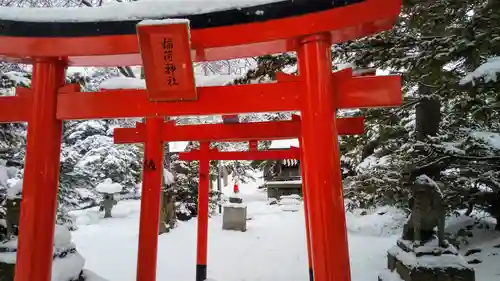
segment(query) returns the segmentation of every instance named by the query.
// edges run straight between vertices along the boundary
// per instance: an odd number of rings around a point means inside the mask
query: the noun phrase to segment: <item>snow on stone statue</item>
[[[403,240],[415,240],[415,244],[419,245],[428,241],[434,237],[434,228],[437,227],[437,237],[439,242],[439,246],[443,247],[447,247],[447,244],[444,239],[445,213],[443,202],[443,196],[437,183],[425,175],[419,175],[412,186],[412,197],[410,201],[411,214],[403,229]]]
[[[398,239],[397,244],[390,249],[387,254],[387,266],[389,271],[383,272],[377,280],[381,281],[399,280],[408,281],[475,281],[475,271],[460,254],[454,246],[444,240],[445,214],[445,207],[443,203],[443,196],[437,183],[425,175],[419,175],[411,186],[412,196],[410,202],[411,214],[403,229],[402,239]],[[434,231],[437,226],[437,240]]]
[[[98,184],[96,188],[97,192],[104,194],[104,197],[102,203],[101,201],[100,211],[104,211],[105,213],[104,218],[108,218],[111,217],[111,211],[113,207],[117,204],[117,202],[114,198],[114,194],[119,193],[123,188],[121,184],[117,183],[113,183],[111,179],[107,178],[102,183]]]

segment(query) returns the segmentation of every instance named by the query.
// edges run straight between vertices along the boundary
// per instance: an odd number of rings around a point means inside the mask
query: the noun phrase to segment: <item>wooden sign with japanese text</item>
[[[158,21],[149,25],[146,23],[137,25],[137,29],[147,88],[150,101],[172,101],[193,100],[197,100],[197,94],[191,54],[189,30],[189,23],[166,22]]]

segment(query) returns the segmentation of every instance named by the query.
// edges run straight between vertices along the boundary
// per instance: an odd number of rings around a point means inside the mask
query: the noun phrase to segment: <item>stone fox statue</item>
[[[434,234],[434,229],[436,226],[438,230],[437,235],[440,247],[447,247],[447,244],[444,239],[445,215],[445,210],[443,202],[443,196],[438,186],[435,182],[425,175],[420,175],[412,186],[412,197],[410,201],[411,214],[403,228],[403,240],[413,240],[418,245],[424,243],[432,238]]]

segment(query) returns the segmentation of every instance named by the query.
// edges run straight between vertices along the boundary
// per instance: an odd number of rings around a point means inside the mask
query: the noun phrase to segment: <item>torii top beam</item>
[[[29,63],[31,57],[59,57],[68,58],[69,65],[93,66],[142,65],[136,34],[136,24],[143,19],[186,18],[191,22],[191,42],[194,61],[217,60],[256,56],[297,50],[298,38],[308,34],[331,32],[332,44],[354,39],[390,29],[396,20],[400,12],[402,0],[345,0],[341,1],[321,0],[262,0],[260,5],[255,5],[248,2],[245,7],[223,6],[201,13],[179,1],[173,8],[171,1],[144,4],[138,3],[127,3],[128,7],[113,5],[103,7],[81,8],[37,8],[25,9],[6,7],[0,7],[0,53],[6,58]]]

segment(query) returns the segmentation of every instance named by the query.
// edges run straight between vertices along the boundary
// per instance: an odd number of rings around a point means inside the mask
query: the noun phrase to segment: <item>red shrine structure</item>
[[[146,124],[138,122],[135,128],[119,128],[114,130],[114,140],[116,144],[133,143],[145,143],[145,158],[144,173],[155,172],[155,181],[146,181],[152,177],[144,177],[143,188],[152,188],[155,192],[153,197],[150,192],[144,196],[144,191],[141,200],[141,233],[152,236],[153,230],[157,231],[156,220],[157,213],[150,213],[151,205],[160,203],[155,196],[160,196],[160,190],[156,188],[158,184],[158,177],[161,177],[161,169],[155,170],[151,163],[163,163],[163,143],[174,141],[200,141],[200,149],[193,151],[180,153],[178,159],[188,161],[200,161],[199,170],[198,205],[196,280],[206,280],[207,274],[209,199],[209,160],[261,160],[300,159],[300,152],[298,148],[267,151],[258,150],[258,142],[255,138],[262,140],[289,138],[300,138],[300,116],[294,114],[291,121],[242,123],[234,122],[222,124],[188,125],[177,126],[173,120],[162,124],[164,118],[146,118]],[[339,135],[347,135],[362,134],[364,130],[364,119],[360,117],[338,118],[337,129]],[[209,149],[211,141],[249,141],[249,151],[232,151],[221,152],[216,149]],[[159,139],[149,137],[148,131],[155,132],[159,135]],[[308,225],[306,224],[307,242],[308,248],[310,244]],[[309,266],[311,279],[313,275],[311,267],[310,253],[308,253]],[[143,260],[147,259],[153,255],[147,255]],[[156,251],[156,247],[149,250]]]
[[[394,76],[371,76],[353,77],[351,69],[332,73],[331,45],[391,29],[400,12],[401,0],[292,0],[271,1],[267,4],[209,12],[203,14],[171,15],[166,8],[164,16],[155,15],[153,19],[175,18],[174,20],[138,22],[152,18],[143,15],[134,18],[89,20],[84,18],[67,21],[57,19],[46,21],[20,16],[15,19],[0,19],[0,53],[5,60],[33,64],[32,89],[18,89],[16,97],[0,97],[0,122],[28,122],[27,146],[15,281],[47,281],[51,280],[52,248],[57,200],[62,120],[145,117],[147,122],[134,128],[141,133],[116,130],[116,141],[137,142],[146,142],[143,182],[137,275],[137,281],[152,281],[156,279],[159,203],[163,141],[190,139],[200,141],[203,148],[197,157],[209,157],[208,142],[215,141],[274,139],[296,137],[300,139],[300,156],[306,190],[307,220],[311,268],[317,281],[351,281],[337,138],[342,122],[335,114],[337,109],[397,106],[402,102],[400,77]],[[192,62],[248,57],[292,51],[297,53],[299,75],[279,75],[277,83],[208,87],[195,87]],[[69,66],[113,66],[144,65],[148,90],[118,90],[82,93],[79,85],[64,85],[65,69]],[[301,120],[254,124],[215,124],[211,129],[193,130],[177,128],[174,124],[163,122],[165,116],[235,114],[254,112],[276,112],[280,111],[301,111]],[[206,270],[206,262],[197,266],[197,272]],[[201,171],[207,171],[208,161],[202,161]],[[204,198],[198,209],[207,209]],[[207,190],[200,188],[200,200]]]

